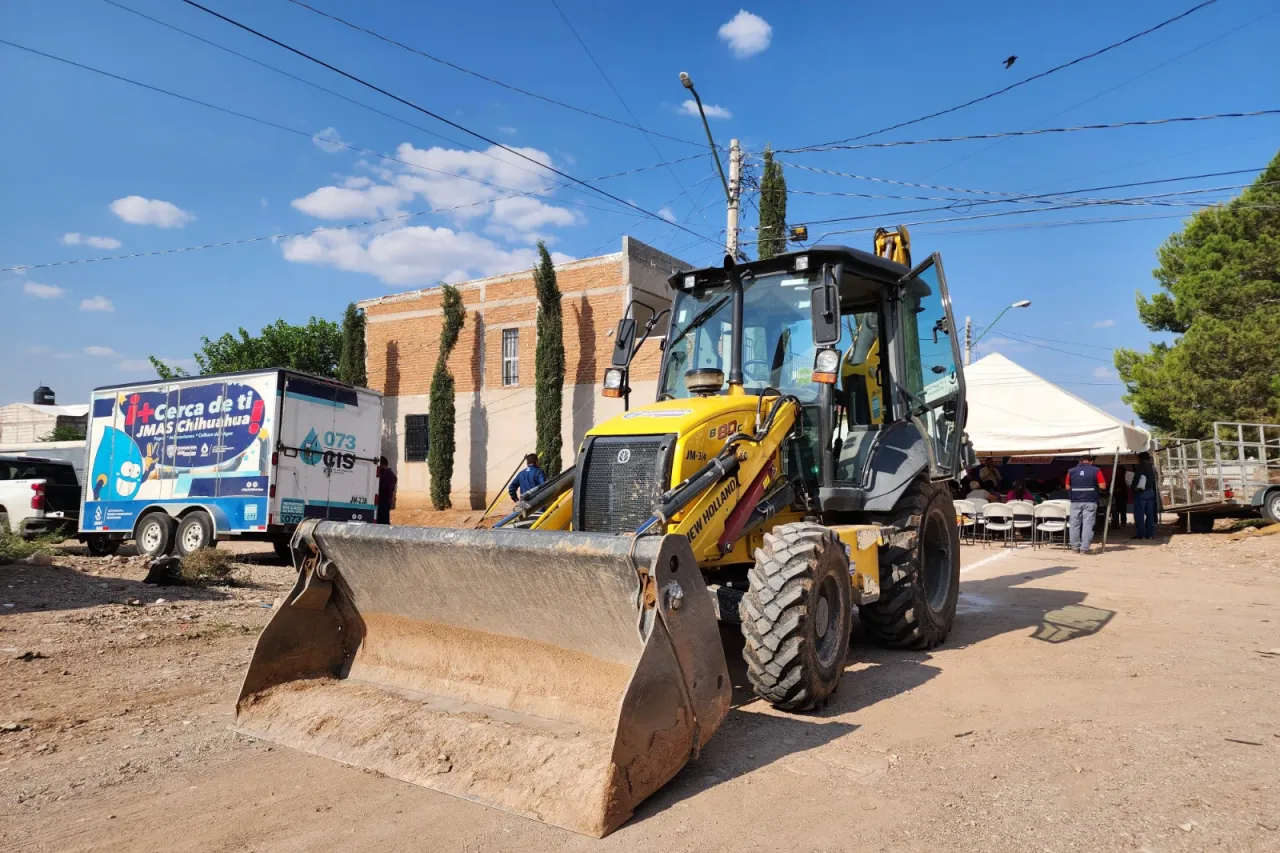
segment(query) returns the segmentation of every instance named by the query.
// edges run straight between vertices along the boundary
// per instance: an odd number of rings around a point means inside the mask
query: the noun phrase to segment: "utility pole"
[[[737,260],[739,253],[739,206],[741,190],[741,169],[742,153],[737,139],[731,139],[729,157],[729,176],[726,239],[726,254]]]
[[[972,346],[972,322],[971,317],[966,316],[965,320],[964,343],[964,365],[969,366],[971,362]]]

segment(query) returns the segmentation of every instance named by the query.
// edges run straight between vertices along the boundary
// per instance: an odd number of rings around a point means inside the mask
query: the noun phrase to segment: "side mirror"
[[[636,332],[636,323],[634,319],[624,318],[619,321],[615,334],[615,345],[612,353],[611,364],[616,367],[625,368],[629,363],[635,340]]]
[[[824,267],[822,280],[822,284],[812,289],[810,302],[811,306],[812,337],[815,344],[820,347],[833,346],[839,342],[841,335],[839,294],[837,285],[831,281],[828,272],[830,268]]]

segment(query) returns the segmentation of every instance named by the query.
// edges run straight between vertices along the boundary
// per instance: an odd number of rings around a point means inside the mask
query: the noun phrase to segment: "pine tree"
[[[342,345],[338,367],[338,377],[341,381],[358,386],[365,386],[367,381],[365,369],[366,363],[365,314],[352,302],[347,307],[342,324]]]
[[[786,182],[781,165],[773,159],[773,153],[770,147],[766,147],[763,157],[764,163],[759,196],[759,232],[758,255],[759,259],[767,259],[786,252],[787,240],[786,212],[787,198]]]
[[[456,344],[465,319],[465,312],[458,289],[445,283],[442,287],[442,324],[438,356],[429,391],[428,460],[432,504],[438,510],[451,508],[450,497],[454,462],[455,442],[455,383],[447,361]]]
[[[554,476],[561,471],[562,459],[562,400],[565,372],[561,297],[552,260],[543,242],[538,242],[539,262],[534,271],[534,280],[538,299],[537,332],[535,360],[535,394],[536,450],[542,466],[548,476]]]
[[[1280,158],[1279,154],[1247,190],[1229,203],[1195,212],[1182,231],[1170,237],[1157,253],[1160,265],[1153,274],[1162,288],[1149,299],[1138,293],[1138,316],[1150,330],[1175,335],[1173,343],[1155,342],[1146,354],[1119,348],[1114,362],[1128,390],[1125,400],[1146,423],[1175,436],[1197,438],[1211,434],[1213,421],[1280,422]]]

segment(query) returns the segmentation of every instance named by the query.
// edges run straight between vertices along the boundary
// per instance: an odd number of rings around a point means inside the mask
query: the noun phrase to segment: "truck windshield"
[[[816,348],[813,342],[810,308],[811,290],[817,280],[803,274],[775,273],[744,281],[743,375],[746,390],[757,393],[770,387],[810,403],[817,398],[818,390],[811,377]],[[732,297],[723,284],[678,294],[673,309],[672,331],[666,349],[666,366],[660,381],[659,399],[689,397],[684,381],[685,372],[697,368],[718,368],[728,375],[731,349]]]

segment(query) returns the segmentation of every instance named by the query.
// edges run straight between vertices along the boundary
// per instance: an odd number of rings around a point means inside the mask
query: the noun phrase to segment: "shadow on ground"
[[[1035,629],[1031,635],[1037,639],[1058,643],[1095,633],[1105,627],[1115,612],[1083,605],[1088,593],[1083,591],[1039,588],[1033,584],[1038,581],[1062,575],[1073,570],[1073,566],[1057,565],[1026,571],[1018,571],[992,578],[967,580],[963,579],[954,627],[945,644],[947,648],[963,648],[1006,633]],[[1094,556],[1081,559],[1098,559]]]
[[[171,601],[188,600],[216,601],[230,598],[227,594],[217,590],[199,587],[171,586],[160,587],[120,577],[85,574],[66,566],[15,565],[0,566],[0,601],[15,606],[0,608],[0,614],[7,615],[36,611],[72,610],[110,604],[127,604],[131,599],[149,603],[159,596]]]

